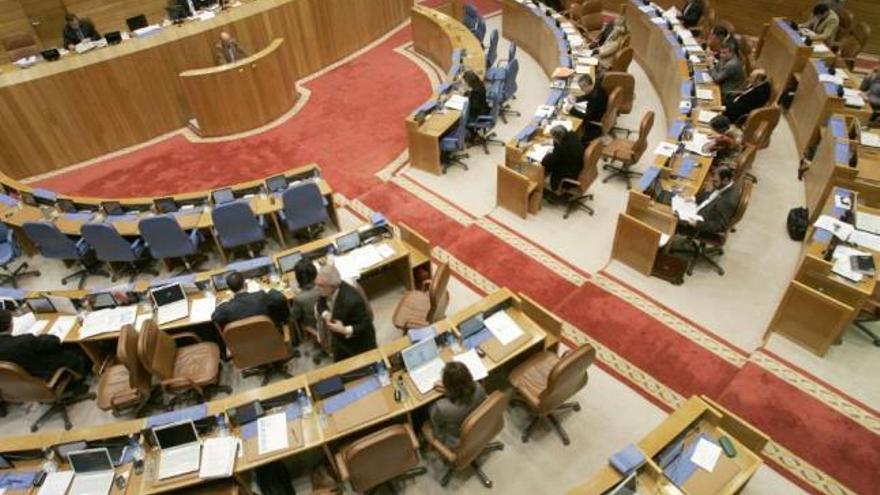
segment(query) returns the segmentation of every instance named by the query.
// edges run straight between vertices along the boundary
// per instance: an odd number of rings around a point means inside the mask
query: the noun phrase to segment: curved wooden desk
[[[264,49],[248,57],[233,63],[209,68],[184,71],[179,77],[192,114],[196,121],[195,131],[204,136],[217,136],[237,133],[256,128],[271,122],[292,108],[298,98],[294,81],[285,76],[291,72],[286,66],[288,62],[282,55],[281,47],[284,42],[283,38],[276,38]]]
[[[40,63],[27,70],[9,69],[0,74],[0,171],[16,179],[44,173],[143,142],[187,125],[189,116],[183,104],[185,97],[178,76],[183,71],[213,65],[213,49],[221,30],[229,31],[246,47],[265,47],[276,37],[285,38],[278,56],[285,60],[283,77],[292,82],[331,64],[367,45],[406,19],[412,0],[258,0],[223,12],[209,20],[168,27],[146,38],[137,38],[51,63]]]

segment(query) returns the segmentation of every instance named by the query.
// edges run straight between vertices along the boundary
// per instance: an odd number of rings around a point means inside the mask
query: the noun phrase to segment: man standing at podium
[[[231,36],[228,32],[221,32],[219,41],[215,47],[215,53],[216,63],[219,65],[233,63],[248,56],[236,39]]]

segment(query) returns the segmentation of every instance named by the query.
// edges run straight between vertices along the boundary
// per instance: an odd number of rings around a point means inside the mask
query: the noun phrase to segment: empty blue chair
[[[233,249],[245,247],[250,257],[254,257],[253,245],[265,242],[265,221],[262,217],[258,218],[251,209],[248,200],[237,200],[230,203],[219,205],[212,210],[212,217],[214,229],[214,233],[222,249]]]
[[[202,237],[198,230],[194,229],[188,234],[182,229],[176,219],[171,215],[164,215],[141,219],[139,223],[139,231],[147,246],[153,258],[160,260],[181,259],[185,267],[185,272],[192,272],[199,263],[205,260],[204,256],[199,255],[198,250]]]
[[[281,217],[288,231],[292,234],[304,232],[307,237],[312,237],[315,232],[319,232],[323,225],[329,218],[324,198],[317,183],[309,181],[292,186],[282,194],[282,206]]]
[[[504,59],[498,60],[494,67],[488,68],[485,79],[488,82],[492,82],[505,80],[508,66],[516,57],[517,47],[515,42],[510,42],[508,50],[508,58]]]
[[[486,69],[488,70],[494,65],[497,58],[497,50],[499,39],[498,29],[493,29],[490,35],[489,45],[486,54]]]
[[[473,32],[476,26],[477,21],[480,17],[478,10],[471,4],[464,4],[464,10],[463,23],[467,28]]]
[[[82,288],[88,275],[109,276],[109,273],[102,269],[95,259],[94,252],[84,239],[80,239],[76,242],[61,232],[54,224],[47,222],[25,222],[22,227],[25,235],[44,257],[52,259],[57,259],[67,262],[77,262],[83,268],[62,278],[62,284],[66,284],[69,279],[79,278],[78,288]]]
[[[0,273],[0,284],[5,284],[9,283],[16,288],[18,279],[27,276],[40,276],[40,271],[25,271],[29,266],[27,262],[24,262],[14,269],[10,269],[9,265],[21,255],[21,248],[14,236],[14,232],[6,224],[0,223],[0,266],[6,273]]]
[[[473,33],[478,40],[482,47],[486,32],[487,28],[485,22],[482,17],[477,19],[477,23]]]
[[[503,142],[494,138],[496,134],[493,130],[497,122],[501,105],[502,91],[496,90],[490,90],[487,95],[490,103],[490,113],[483,115],[478,115],[473,121],[468,124],[468,128],[472,130],[474,142],[482,146],[486,154],[489,154],[488,145],[493,144],[504,146]]]
[[[149,267],[149,259],[145,257],[146,247],[143,239],[139,238],[131,242],[122,237],[111,223],[88,223],[82,226],[81,233],[84,240],[95,250],[96,258],[100,261],[108,264],[111,270],[111,280],[116,280],[122,273],[130,273],[130,281],[133,281],[140,272],[145,272],[157,276],[158,272]]]
[[[501,90],[501,101],[500,116],[503,121],[507,123],[506,115],[521,116],[520,112],[513,110],[510,105],[510,101],[515,98],[515,95],[518,88],[516,80],[518,75],[518,60],[512,59],[508,65],[505,78]]]
[[[440,144],[443,167],[443,173],[445,174],[448,168],[454,164],[461,165],[465,170],[469,170],[467,164],[462,161],[463,158],[470,158],[468,153],[460,153],[466,149],[467,125],[469,114],[469,103],[466,101],[463,105],[458,125],[452,132],[442,138]]]

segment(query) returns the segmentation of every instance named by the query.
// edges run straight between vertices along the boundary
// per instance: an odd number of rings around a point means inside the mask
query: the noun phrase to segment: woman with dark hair
[[[477,74],[469,70],[462,75],[464,80],[470,89],[468,93],[469,109],[468,122],[473,122],[478,116],[489,114],[490,108],[487,99],[486,89],[484,84]]]
[[[430,420],[435,435],[445,444],[453,448],[458,444],[462,423],[468,415],[486,399],[486,393],[480,384],[474,381],[470,372],[464,364],[454,361],[445,364],[442,376],[442,386],[436,387],[446,396],[435,402],[430,411]]]

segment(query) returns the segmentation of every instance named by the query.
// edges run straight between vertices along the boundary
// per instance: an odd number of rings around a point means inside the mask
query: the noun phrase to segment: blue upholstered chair
[[[484,20],[481,16],[477,21],[475,28],[473,31],[474,36],[480,41],[481,47],[485,38],[487,28]]]
[[[494,65],[497,58],[497,51],[499,39],[498,29],[493,29],[490,35],[489,41],[489,45],[486,52],[486,69],[488,70]]]
[[[237,200],[232,202],[216,206],[212,211],[212,217],[215,235],[223,249],[247,248],[250,258],[255,256],[253,245],[265,242],[265,220],[261,217],[257,217],[252,210],[247,200]]]
[[[73,278],[79,278],[78,288],[82,288],[88,275],[109,276],[109,273],[102,269],[95,259],[94,251],[83,238],[75,241],[63,234],[53,223],[42,222],[25,222],[22,227],[25,235],[38,250],[43,257],[77,263],[83,268],[62,278],[62,284]]]
[[[497,123],[498,118],[501,105],[502,91],[494,90],[496,91],[489,90],[488,95],[490,106],[490,113],[483,115],[479,115],[469,123],[467,125],[469,129],[473,131],[472,135],[474,143],[482,146],[486,154],[489,154],[488,145],[493,144],[504,146],[503,142],[495,138],[495,133],[493,130]]]
[[[463,152],[466,148],[467,124],[469,113],[469,103],[466,101],[463,105],[458,125],[452,132],[442,138],[440,144],[443,167],[443,173],[445,174],[448,168],[455,164],[462,166],[465,170],[469,170],[467,164],[462,161],[463,158],[469,158],[469,154]]]
[[[18,279],[27,276],[40,276],[40,272],[35,270],[29,271],[25,271],[29,266],[27,262],[23,262],[16,269],[10,269],[9,265],[19,257],[21,253],[21,249],[14,235],[13,230],[9,228],[6,224],[0,223],[0,268],[6,273],[0,273],[0,284],[10,284],[16,288]]]
[[[485,78],[486,83],[493,83],[497,81],[503,81],[506,77],[508,67],[511,61],[515,60],[516,56],[517,47],[515,42],[510,42],[508,50],[508,55],[507,59],[503,59],[497,60],[494,67],[488,68]]]
[[[476,27],[478,19],[481,17],[477,9],[473,5],[469,4],[465,4],[463,10],[464,10],[463,23],[467,28],[473,32]]]
[[[140,272],[145,272],[158,277],[158,272],[149,266],[150,260],[146,256],[146,246],[143,239],[139,238],[133,241],[129,241],[122,237],[113,225],[109,223],[88,223],[82,226],[81,233],[84,240],[95,250],[96,258],[100,261],[108,264],[112,273],[111,280],[116,280],[120,274],[130,273],[130,281],[134,280]]]
[[[511,108],[511,100],[515,98],[516,92],[518,88],[516,80],[518,75],[518,71],[519,67],[518,60],[514,59],[508,64],[504,81],[501,90],[501,106],[499,114],[503,122],[507,123],[506,115],[521,116],[520,112],[516,111]]]
[[[282,193],[282,202],[283,206],[280,215],[288,231],[292,234],[305,232],[308,237],[313,237],[314,233],[319,230],[329,218],[324,198],[317,183],[310,181],[294,185]]]
[[[194,229],[188,234],[182,229],[173,215],[163,215],[141,219],[139,223],[139,232],[146,243],[152,257],[159,260],[181,259],[185,267],[185,272],[192,272],[200,262],[205,260],[204,256],[199,255],[198,250],[202,237],[198,229]]]

